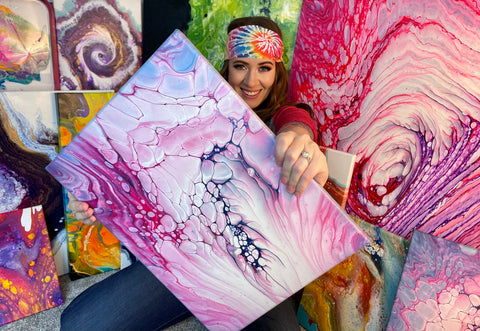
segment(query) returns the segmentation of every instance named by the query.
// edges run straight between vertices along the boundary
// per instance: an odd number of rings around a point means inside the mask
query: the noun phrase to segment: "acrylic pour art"
[[[478,330],[480,326],[480,252],[476,249],[462,245],[418,231],[414,231],[391,314],[387,330],[403,331],[408,330],[416,331],[439,330],[457,331],[464,330]]]
[[[56,87],[57,79],[57,69],[56,54],[53,54],[51,45],[55,43],[55,32],[53,23],[54,17],[50,2],[39,0],[2,0],[0,7],[0,90],[6,91],[25,90],[52,90]]]
[[[405,239],[386,231],[367,222],[357,219],[356,221],[371,239],[369,244],[327,272],[305,287],[297,316],[301,325],[308,331],[349,330],[361,330],[378,331],[385,330],[387,325],[408,251],[409,242]]]
[[[58,136],[58,126],[54,93],[45,91],[17,91],[13,92],[0,92],[0,151],[0,187],[4,193],[0,195],[0,213],[38,205],[42,205],[53,250],[59,274],[66,273],[67,257],[62,248],[65,243],[65,230],[62,200],[62,186],[44,169],[57,154]]]
[[[74,196],[95,208],[97,217],[131,251],[211,330],[232,330],[242,328],[365,245],[369,240],[362,231],[318,184],[312,182],[300,198],[287,193],[284,186],[279,184],[280,169],[275,163],[273,154],[274,136],[181,32],[176,31],[47,168]]]
[[[69,196],[65,190],[63,191],[65,216],[65,225],[67,233],[68,245],[68,255],[71,271],[70,276],[75,277],[86,276],[95,274],[120,268],[120,242],[102,224],[96,225],[87,225],[75,219],[72,212],[68,207],[69,200]],[[60,151],[67,145],[114,95],[113,91],[107,91],[75,92],[71,91],[69,92],[57,92],[56,94],[59,119],[59,141]]]
[[[51,249],[50,242],[45,224],[43,211],[41,206],[36,206],[0,214],[0,326],[22,318],[59,305],[63,302]]]
[[[314,108],[322,145],[354,154],[357,158],[346,208],[348,213],[404,237],[416,229],[472,247],[480,247],[479,181],[480,171],[479,137],[480,124],[480,8],[475,1],[428,0],[422,1],[359,1],[351,2],[304,0],[303,4],[291,73],[292,93],[296,100],[310,103]]]
[[[62,90],[118,90],[133,74],[142,64],[141,23],[141,1],[137,0],[54,0],[60,67],[60,84]]]

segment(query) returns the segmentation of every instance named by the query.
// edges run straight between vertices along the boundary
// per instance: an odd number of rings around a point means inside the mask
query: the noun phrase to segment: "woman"
[[[247,17],[233,20],[228,27],[228,35],[226,57],[221,74],[246,103],[255,111],[257,115],[277,133],[275,144],[275,158],[278,165],[282,167],[281,180],[289,193],[302,194],[313,178],[322,185],[326,182],[328,175],[326,160],[315,142],[317,133],[309,112],[304,109],[287,105],[288,75],[282,60],[283,48],[280,29],[277,24],[265,17]],[[87,290],[74,300],[62,315],[62,330],[161,330],[192,315],[141,263],[137,262],[131,266],[118,272]],[[288,299],[247,327],[246,330],[295,330],[298,326],[296,311],[298,304],[298,294]],[[93,209],[83,202],[72,200],[69,206],[77,219],[87,223],[96,222]]]

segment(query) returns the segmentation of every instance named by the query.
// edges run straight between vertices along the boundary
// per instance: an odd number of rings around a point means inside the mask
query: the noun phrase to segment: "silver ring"
[[[301,156],[307,159],[309,163],[310,163],[312,159],[310,155],[307,151],[303,151],[301,154]]]

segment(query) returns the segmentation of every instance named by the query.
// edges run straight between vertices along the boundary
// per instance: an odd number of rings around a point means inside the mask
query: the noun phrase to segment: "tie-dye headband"
[[[283,48],[283,42],[279,35],[273,31],[257,25],[246,25],[234,29],[229,33],[226,48],[226,59],[239,58],[255,58],[268,59],[277,62],[282,62]]]

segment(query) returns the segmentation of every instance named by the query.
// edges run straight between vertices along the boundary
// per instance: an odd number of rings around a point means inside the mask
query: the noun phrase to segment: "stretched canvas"
[[[312,182],[301,197],[289,194],[279,182],[280,169],[274,162],[274,136],[269,130],[180,31],[176,31],[131,79],[57,157],[47,168],[77,199],[87,201],[96,211],[97,218],[131,251],[209,328],[215,330],[232,330],[242,328],[365,245],[369,239],[361,230],[317,183]]]
[[[446,330],[450,331],[471,330],[477,329],[480,324],[480,312],[478,308],[480,304],[480,252],[476,249],[469,247],[419,231],[414,231],[391,314],[387,330],[397,331],[408,330]]]
[[[328,179],[324,186],[325,190],[329,193],[342,208],[345,208],[348,196],[349,189],[352,177],[356,156],[352,154],[343,152],[329,148],[320,147],[325,154],[328,168]]]
[[[292,96],[313,106],[321,138],[321,145],[357,155],[357,159],[346,207],[348,213],[406,238],[415,229],[474,247],[480,247],[479,185],[480,161],[478,150],[480,111],[480,18],[478,6],[475,2],[446,0],[400,1],[395,2],[384,0],[345,2],[303,1],[290,79]]]
[[[56,43],[53,10],[50,3],[46,0],[3,0],[0,4],[0,91],[39,90],[53,90],[58,87],[58,68],[57,55],[54,51]]]
[[[369,244],[306,286],[303,293],[297,316],[301,325],[308,331],[351,330],[381,331],[386,329],[407,254],[409,244],[408,240],[359,219],[355,219],[361,228],[371,239]]]
[[[141,0],[53,0],[55,12],[60,69],[60,86],[62,90],[118,90],[136,71],[142,64],[142,49]]]
[[[22,318],[59,305],[63,303],[62,295],[60,290],[59,283],[45,222],[42,206],[35,206],[4,213],[0,213],[0,326]]]
[[[65,214],[65,225],[67,233],[70,274],[72,278],[76,278],[95,274],[120,268],[121,264],[120,242],[103,224],[91,225],[85,224],[75,219],[72,212],[67,206],[70,200],[68,194],[64,189],[63,198]],[[59,118],[59,143],[61,151],[114,95],[112,91],[87,91],[72,92],[57,92],[56,95]]]
[[[0,185],[2,192],[0,196],[0,212],[6,212],[38,205],[43,205],[48,232],[52,243],[58,274],[65,274],[68,270],[64,217],[62,201],[62,186],[44,169],[57,154],[56,148],[58,143],[58,125],[54,93],[45,91],[24,91],[20,92],[0,92],[0,148],[2,152],[0,156]]]

